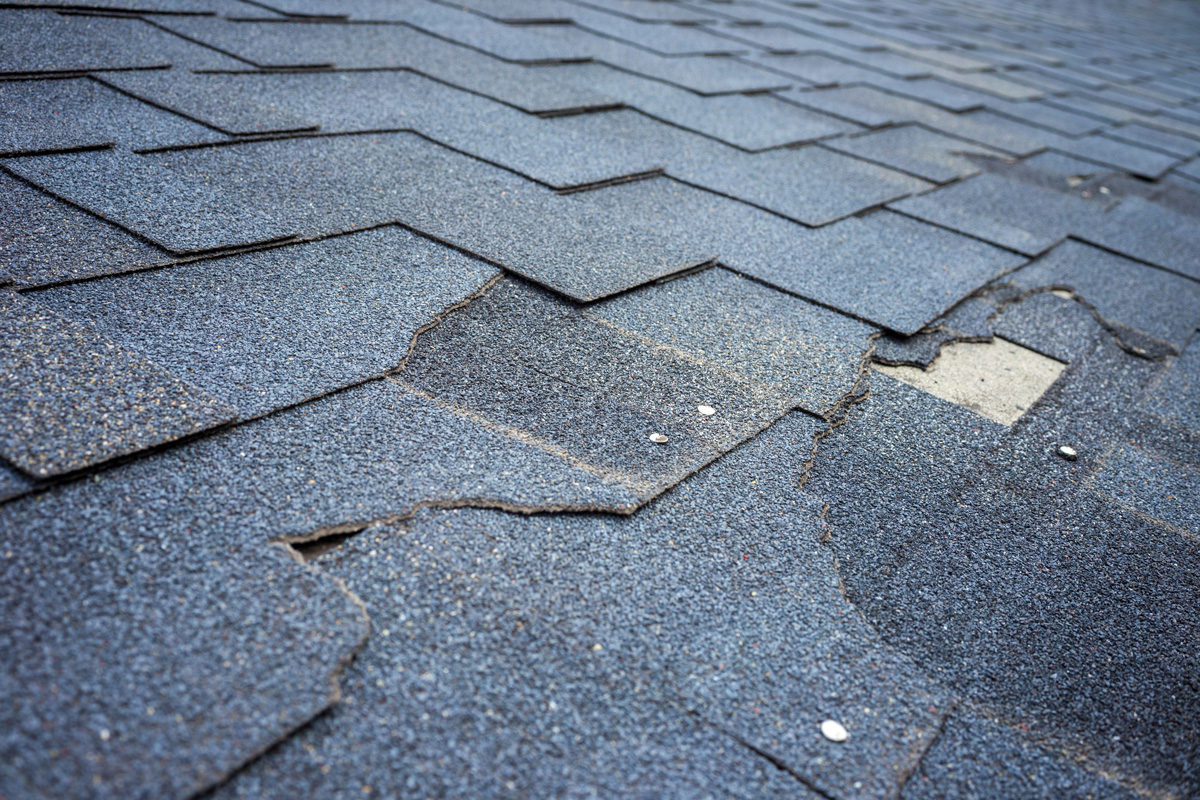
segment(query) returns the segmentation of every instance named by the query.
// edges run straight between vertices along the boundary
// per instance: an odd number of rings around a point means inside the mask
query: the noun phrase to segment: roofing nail
[[[820,729],[823,735],[829,740],[835,742],[845,742],[848,738],[848,733],[844,727],[838,722],[833,720],[826,720],[821,723]]]
[[[1057,454],[1064,459],[1069,461],[1073,461],[1077,460],[1078,454],[1074,448],[1066,445],[1062,445],[1057,448]]]
[[[710,416],[715,415],[716,411],[713,407],[706,405],[699,405],[697,409],[700,414],[706,416]]]
[[[666,444],[669,440],[667,436],[663,434],[659,433],[654,433],[649,436],[650,441],[660,444]]]

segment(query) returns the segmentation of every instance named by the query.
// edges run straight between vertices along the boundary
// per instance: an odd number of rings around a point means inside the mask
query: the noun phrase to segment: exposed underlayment
[[[1200,6],[1190,0],[952,1],[915,0],[15,0],[0,13],[0,799],[766,797],[814,800],[1099,798],[1185,800],[1200,792],[1200,288]]]
[[[939,356],[927,367],[875,365],[876,370],[940,398],[962,406],[1003,425],[1011,425],[1038,400],[1061,374],[1066,365],[1021,346],[997,337],[989,342],[955,342],[943,348]]]

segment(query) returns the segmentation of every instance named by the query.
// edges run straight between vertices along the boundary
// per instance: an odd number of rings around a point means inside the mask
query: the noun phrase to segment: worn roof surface
[[[859,798],[1198,798],[1200,786],[1200,346],[1190,342],[1200,323],[1200,2],[1089,0],[12,0],[0,13],[0,798],[696,797]]]

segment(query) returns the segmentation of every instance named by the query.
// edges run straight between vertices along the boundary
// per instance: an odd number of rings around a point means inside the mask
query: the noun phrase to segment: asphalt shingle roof
[[[1196,2],[838,0],[17,0],[0,10],[0,798],[480,797],[1191,798],[1200,792],[1200,354],[1191,338],[1200,325],[1200,11]],[[891,378],[882,364],[931,368],[992,342],[1054,360],[1055,378],[1010,426]],[[1012,365],[961,378],[1001,394],[1020,378]],[[821,734],[830,719],[850,734],[842,743]]]

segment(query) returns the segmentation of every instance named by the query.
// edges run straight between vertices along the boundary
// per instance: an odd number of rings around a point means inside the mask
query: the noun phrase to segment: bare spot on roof
[[[966,408],[999,423],[1010,426],[1045,393],[1063,371],[1066,365],[1021,346],[997,337],[990,342],[962,342],[948,345],[926,371],[916,367],[873,365],[876,370],[928,393]]]

